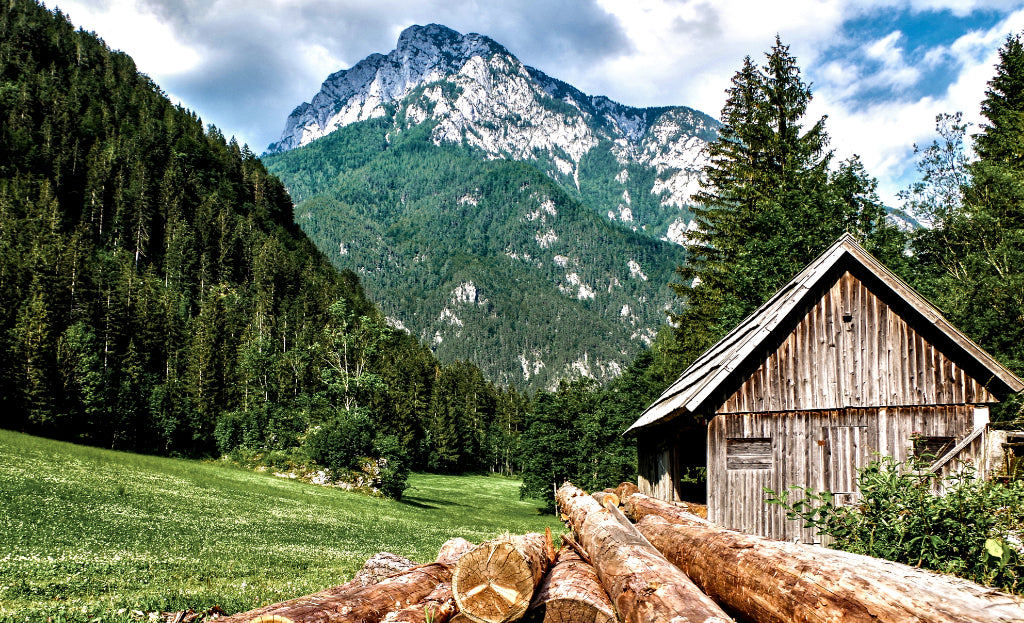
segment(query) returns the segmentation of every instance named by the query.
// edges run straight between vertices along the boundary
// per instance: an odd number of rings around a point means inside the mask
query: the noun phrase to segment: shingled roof
[[[707,412],[710,400],[735,370],[748,363],[750,357],[760,353],[760,348],[778,327],[794,313],[800,313],[806,308],[807,298],[820,291],[821,281],[842,263],[853,262],[877,278],[883,288],[887,288],[955,345],[962,356],[972,359],[976,368],[988,371],[992,378],[979,380],[986,381],[994,394],[1003,396],[1024,390],[1024,383],[945,319],[936,308],[872,256],[847,232],[763,305],[690,365],[674,383],[627,429],[626,433],[687,413]]]

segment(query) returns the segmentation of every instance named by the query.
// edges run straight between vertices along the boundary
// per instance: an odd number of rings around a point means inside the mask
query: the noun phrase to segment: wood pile
[[[389,553],[374,555],[352,581],[334,588],[217,620],[221,623],[506,623],[520,620],[536,623],[633,623],[822,622],[925,623],[986,623],[1024,621],[1024,600],[961,579],[859,555],[757,537],[721,528],[698,515],[702,508],[675,505],[642,495],[630,483],[590,495],[566,482],[557,492],[556,501],[571,533],[562,536],[562,547],[556,552],[550,533],[506,536],[475,545],[461,538],[445,542],[433,563],[418,565]]]

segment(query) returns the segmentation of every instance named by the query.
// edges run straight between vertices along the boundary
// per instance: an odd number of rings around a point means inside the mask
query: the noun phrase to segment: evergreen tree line
[[[538,395],[524,421],[523,449],[536,449],[525,462],[523,493],[553,502],[552,485],[566,478],[584,487],[601,488],[636,477],[636,456],[618,436],[686,367],[758,307],[845,232],[851,233],[874,255],[937,305],[947,318],[1018,375],[1024,374],[1024,155],[1024,45],[1019,34],[1007,39],[981,109],[987,121],[974,136],[974,154],[965,146],[968,129],[960,114],[941,115],[936,122],[941,139],[917,151],[921,180],[902,194],[908,212],[928,225],[908,231],[897,227],[876,194],[876,183],[856,157],[834,165],[824,118],[808,123],[804,117],[812,94],[787,46],[777,39],[761,66],[747,56],[727,92],[719,138],[710,147],[711,162],[706,167],[694,210],[699,228],[690,234],[686,260],[673,287],[685,305],[654,343],[619,380],[603,388],[578,383],[561,386],[556,393]],[[1019,399],[1012,399],[993,414],[1009,426],[1022,427],[1024,418]],[[704,465],[704,457],[691,457],[693,465]],[[616,420],[618,404],[628,405]]]
[[[296,226],[290,197],[251,152],[167,99],[130,59],[30,0],[13,0],[0,13],[0,304],[0,399],[4,427],[120,449],[204,457],[234,451],[299,450],[325,464],[343,468],[362,455],[386,456],[398,480],[409,467],[451,472],[486,470],[523,473],[525,494],[547,499],[564,478],[590,489],[636,478],[636,447],[620,434],[678,373],[844,232],[852,232],[873,253],[936,303],[951,320],[1013,370],[1024,373],[1024,279],[1021,272],[1024,237],[1020,116],[1024,115],[1024,53],[1019,36],[1008,38],[982,108],[987,121],[975,138],[973,159],[964,145],[967,128],[955,115],[940,118],[941,141],[919,151],[922,181],[907,191],[908,206],[931,227],[906,233],[892,224],[875,192],[875,182],[856,158],[835,165],[823,119],[804,127],[811,93],[787,47],[778,40],[760,67],[748,57],[733,80],[722,116],[723,125],[694,212],[701,228],[692,234],[676,291],[686,307],[621,377],[603,386],[582,379],[527,397],[495,386],[467,362],[441,365],[418,339],[390,326],[351,272],[338,272]],[[347,179],[346,194],[363,186]]]
[[[442,366],[425,346],[387,324],[352,272],[338,272],[295,224],[292,203],[283,186],[248,149],[169,101],[127,55],[109,50],[97,36],[75,29],[60,11],[50,12],[32,0],[13,0],[0,9],[0,310],[0,426],[117,449],[195,457],[246,449],[265,451],[301,448],[337,463],[355,460],[332,450],[343,437],[347,453],[392,457],[392,464],[453,472],[514,468],[514,443],[525,407],[523,399],[488,382],[476,367],[461,362]]]

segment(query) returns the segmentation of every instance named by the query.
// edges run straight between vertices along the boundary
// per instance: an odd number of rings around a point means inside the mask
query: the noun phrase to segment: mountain
[[[467,359],[477,364],[493,379],[520,387],[551,387],[564,377],[613,378],[656,335],[675,299],[667,285],[684,257],[680,242],[690,219],[687,202],[705,158],[703,146],[716,135],[717,121],[686,107],[632,108],[599,96],[590,96],[521,62],[493,39],[432,24],[407,28],[390,54],[375,54],[329,77],[312,100],[297,107],[288,118],[281,139],[269,147],[263,161],[286,185],[297,202],[297,221],[337,266],[354,269],[394,323],[429,343],[441,360]]]
[[[488,157],[530,161],[606,217],[669,240],[680,241],[690,216],[685,208],[697,186],[697,174],[706,161],[704,145],[715,138],[718,122],[704,113],[685,107],[633,108],[600,96],[590,96],[521,62],[498,43],[480,34],[463,35],[442,25],[412,26],[400,35],[396,49],[386,55],[372,54],[349,69],[331,74],[310,102],[299,105],[289,116],[280,140],[267,148],[270,154],[301,147],[344,126],[371,119],[390,118],[395,129],[406,129],[430,120],[436,122],[430,137],[435,144],[452,143],[476,148]]]

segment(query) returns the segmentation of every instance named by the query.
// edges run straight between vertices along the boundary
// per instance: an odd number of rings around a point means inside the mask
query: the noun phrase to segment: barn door
[[[822,438],[824,442],[822,449],[822,473],[824,477],[824,488],[832,492],[837,505],[844,505],[852,503],[860,496],[857,487],[858,470],[864,467],[869,462],[868,426],[825,426],[822,430]]]

